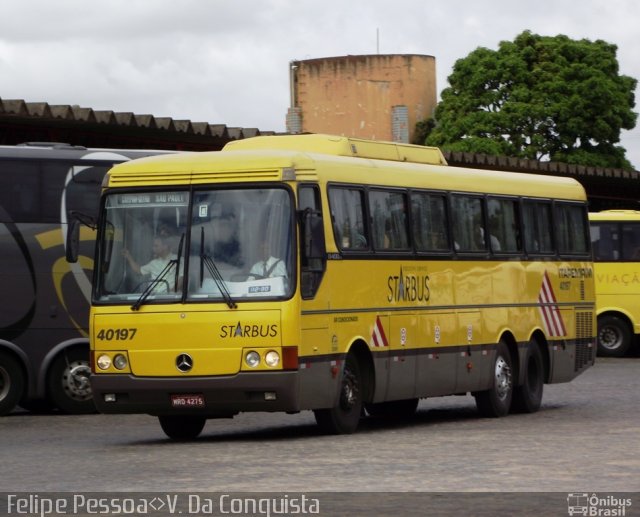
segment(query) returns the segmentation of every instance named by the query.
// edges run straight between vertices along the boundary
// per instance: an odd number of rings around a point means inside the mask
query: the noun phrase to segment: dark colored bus
[[[69,264],[65,259],[65,241],[69,216],[74,212],[88,220],[97,215],[101,185],[104,175],[113,164],[163,152],[159,151],[96,149],[53,143],[27,143],[15,146],[0,146],[0,284],[2,291],[0,298],[0,416],[9,413],[18,405],[28,409],[44,409],[57,408],[68,413],[84,413],[95,411],[89,384],[89,355],[88,322],[94,233],[86,227],[81,235],[81,257],[77,264]]]

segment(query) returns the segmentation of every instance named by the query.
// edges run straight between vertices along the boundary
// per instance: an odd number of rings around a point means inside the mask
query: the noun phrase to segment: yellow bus
[[[589,214],[594,261],[598,335],[597,350],[600,356],[623,357],[633,345],[640,331],[640,211],[626,210],[608,210]]]
[[[595,355],[595,303],[586,201],[582,186],[570,179],[449,167],[439,149],[320,135],[258,137],[228,144],[222,151],[137,160],[112,168],[104,183],[98,228],[90,323],[92,366],[91,384],[97,409],[105,413],[146,413],[158,417],[163,431],[173,439],[197,438],[208,419],[250,411],[313,411],[319,426],[328,433],[354,433],[362,416],[411,415],[421,398],[472,393],[481,414],[496,417],[515,411],[534,412],[540,407],[544,383],[568,382],[594,363]]]

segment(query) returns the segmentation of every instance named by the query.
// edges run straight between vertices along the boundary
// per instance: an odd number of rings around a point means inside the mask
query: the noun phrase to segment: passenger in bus
[[[478,226],[475,233],[476,237],[475,243],[475,247],[474,251],[486,250],[486,240],[484,227]],[[492,251],[501,251],[502,248],[499,240],[492,232],[489,235],[491,246]]]
[[[348,219],[344,221],[342,230],[342,232],[336,224],[335,229],[335,233],[342,249],[363,249],[367,248],[367,240],[364,234],[362,224],[352,225]]]
[[[353,243],[352,247],[356,249],[362,249],[367,247],[367,240],[364,234],[364,230],[361,224],[357,224],[353,229],[353,240],[352,238]]]
[[[161,274],[171,260],[177,260],[177,255],[171,252],[170,243],[168,237],[155,236],[152,249],[154,257],[151,261],[143,265],[139,265],[127,248],[122,250],[122,254],[132,270],[137,274],[148,277],[150,283]],[[166,281],[161,281],[154,288],[154,292],[161,293],[171,291],[170,284],[171,277],[169,276]]]
[[[271,250],[272,246],[270,240],[266,237],[264,237],[259,246],[260,260],[253,265],[249,272],[249,279],[279,277],[288,277],[285,261],[272,255]]]

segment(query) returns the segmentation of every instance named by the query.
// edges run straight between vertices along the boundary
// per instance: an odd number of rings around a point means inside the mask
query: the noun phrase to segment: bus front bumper
[[[292,412],[299,411],[298,390],[298,371],[280,371],[278,372],[260,372],[240,373],[234,376],[181,378],[137,377],[127,374],[91,375],[91,382],[94,401],[98,410],[103,413],[144,413],[154,415],[201,415],[211,418],[232,416],[238,412],[251,411],[283,411]]]

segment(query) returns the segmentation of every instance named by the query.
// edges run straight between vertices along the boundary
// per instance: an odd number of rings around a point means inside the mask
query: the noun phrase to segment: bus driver
[[[133,271],[138,274],[148,277],[151,282],[158,277],[165,269],[170,262],[177,260],[177,255],[171,252],[171,248],[168,238],[164,237],[155,237],[153,243],[152,249],[154,258],[146,264],[140,266],[130,253],[128,249],[123,249],[122,253],[124,257]],[[154,291],[158,293],[163,293],[171,290],[169,281],[161,281],[154,287]]]

